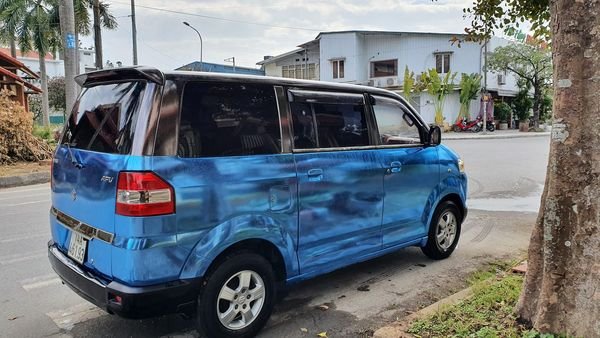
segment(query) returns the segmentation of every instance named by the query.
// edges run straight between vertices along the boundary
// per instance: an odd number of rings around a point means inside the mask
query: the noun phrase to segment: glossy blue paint
[[[153,157],[152,169],[174,187],[176,195],[176,214],[172,216],[176,219],[177,229],[177,245],[190,254],[180,265],[181,271],[179,278],[190,278],[202,276],[216,257],[231,245],[247,239],[260,239],[269,242],[277,247],[284,259],[287,274],[292,276],[298,273],[298,262],[295,255],[298,237],[298,216],[296,199],[297,191],[297,181],[293,155],[289,154],[237,157],[199,158]]]
[[[301,272],[306,275],[317,271],[330,271],[345,265],[357,255],[373,252],[381,249],[381,218],[383,202],[383,168],[378,157],[378,150],[358,150],[354,151],[313,152],[294,155],[298,174],[299,224],[298,256]]]
[[[419,147],[389,148],[378,150],[383,166],[387,169],[384,178],[385,199],[383,212],[382,235],[383,247],[398,245],[427,235],[429,216],[432,212],[432,201],[435,197],[434,192],[440,181],[437,147]]]

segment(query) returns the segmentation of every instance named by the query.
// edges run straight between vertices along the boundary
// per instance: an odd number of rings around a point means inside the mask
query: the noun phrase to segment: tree
[[[410,69],[406,65],[404,74],[402,90],[404,98],[409,102],[411,101],[411,94],[415,85],[414,72],[408,70]]]
[[[544,94],[551,82],[552,73],[551,56],[549,51],[536,47],[524,44],[511,44],[504,47],[497,47],[488,59],[488,68],[497,71],[509,71],[515,74],[523,81],[533,89],[533,123],[536,129],[539,127],[540,112],[543,102]]]
[[[0,0],[0,20],[7,29],[11,29],[13,34],[16,38],[22,52],[26,52],[34,50],[38,53],[39,57],[42,97],[42,110],[43,114],[42,125],[49,125],[49,114],[48,91],[46,68],[45,58],[48,52],[54,49],[58,43],[58,28],[56,24],[52,19],[51,12],[53,5],[50,0]]]
[[[60,110],[64,112],[66,109],[65,84],[65,77],[53,77],[48,82],[48,88],[49,106],[56,110]]]
[[[457,120],[461,118],[468,120],[470,119],[469,109],[471,101],[476,99],[481,87],[482,76],[474,73],[469,75],[470,74],[463,73],[461,76],[461,80],[459,84],[460,90],[460,94],[459,98],[460,104],[460,111]]]
[[[435,123],[439,126],[443,126],[445,117],[443,115],[443,110],[446,97],[454,88],[454,81],[456,74],[448,72],[444,77],[441,77],[434,67],[425,72],[422,72],[415,87],[418,91],[427,91],[433,100],[435,115]]]
[[[585,337],[600,337],[600,214],[600,132],[600,107],[597,103],[600,90],[600,84],[596,79],[595,70],[600,68],[599,31],[600,0],[575,1],[569,0],[475,0],[475,5],[466,12],[474,20],[471,29],[473,36],[485,34],[487,27],[494,27],[526,20],[533,22],[537,35],[542,37],[551,27],[554,99],[553,105],[554,123],[550,147],[549,162],[540,211],[532,233],[528,254],[528,267],[523,290],[517,308],[518,317],[521,322],[543,332],[562,333]]]

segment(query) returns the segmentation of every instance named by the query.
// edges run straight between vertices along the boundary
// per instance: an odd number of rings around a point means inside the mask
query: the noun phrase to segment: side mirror
[[[429,128],[428,140],[428,144],[432,146],[436,146],[440,144],[441,142],[441,129],[437,126],[433,126]]]

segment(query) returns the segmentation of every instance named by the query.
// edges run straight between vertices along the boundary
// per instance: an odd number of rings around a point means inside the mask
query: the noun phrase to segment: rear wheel
[[[275,279],[271,265],[266,259],[259,255],[246,252],[242,254],[237,254],[229,257],[216,268],[209,276],[206,284],[199,297],[198,306],[198,320],[201,330],[205,332],[208,337],[254,337],[266,323],[272,311],[275,298]]]
[[[427,245],[421,248],[424,254],[434,260],[444,259],[450,256],[454,250],[459,240],[461,228],[461,215],[457,206],[453,202],[445,201],[440,204],[436,210],[433,217],[429,229]]]

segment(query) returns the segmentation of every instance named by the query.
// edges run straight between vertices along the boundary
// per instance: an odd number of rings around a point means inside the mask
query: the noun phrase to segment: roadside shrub
[[[30,116],[20,104],[11,100],[10,95],[8,91],[0,91],[0,164],[4,164],[19,161],[38,161],[50,158],[52,154],[51,149],[48,143],[33,135],[33,122]]]
[[[505,102],[496,102],[494,106],[494,113],[497,118],[502,122],[507,122],[510,118],[510,117],[512,110],[510,106],[510,105]]]

